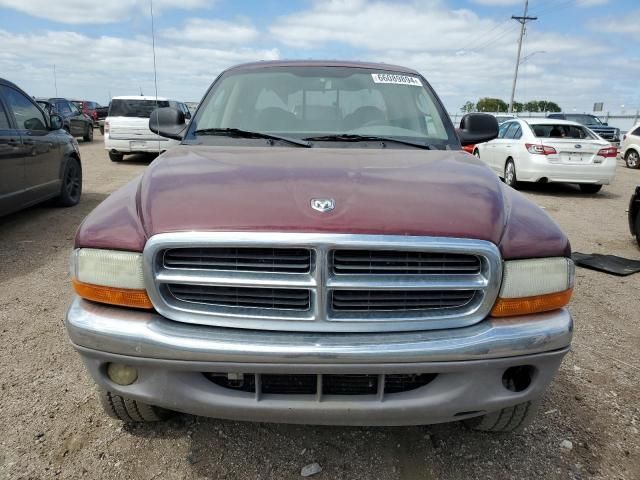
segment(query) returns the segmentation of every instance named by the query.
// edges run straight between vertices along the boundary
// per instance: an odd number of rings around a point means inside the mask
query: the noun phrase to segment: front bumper
[[[81,355],[90,373],[99,385],[118,394],[170,409],[198,415],[232,419],[297,423],[357,425],[391,425],[426,424],[458,420],[496,410],[540,397],[553,378],[570,344],[573,326],[570,314],[565,310],[507,320],[488,319],[470,327],[427,332],[327,334],[240,330],[185,324],[168,320],[156,314],[100,305],[76,299],[68,311],[66,325],[72,342]],[[417,389],[400,393],[368,395],[306,395],[251,393],[222,387],[205,378],[204,372],[258,374],[333,374],[438,374],[433,381]],[[504,387],[502,377],[507,368],[526,365],[533,368],[530,386],[517,393]],[[105,375],[108,362],[124,363],[138,368],[138,380],[130,386],[117,386]]]

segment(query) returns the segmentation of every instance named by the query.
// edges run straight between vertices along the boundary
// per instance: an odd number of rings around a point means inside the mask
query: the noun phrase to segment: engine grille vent
[[[400,393],[414,390],[428,384],[437,377],[437,373],[409,374],[315,374],[263,374],[245,373],[241,374],[215,373],[204,373],[205,377],[218,386],[232,390],[253,393],[288,395],[338,395],[342,396],[388,394]],[[317,392],[320,384],[322,392]],[[381,392],[380,386],[384,387]]]
[[[290,310],[307,311],[310,307],[310,290],[300,289],[237,287],[207,286],[175,284],[167,284],[168,291],[177,299],[186,302],[228,307],[235,307]]]
[[[438,274],[443,275],[476,274],[480,272],[481,266],[480,259],[476,256],[472,255],[410,251],[372,250],[338,250],[333,253],[333,274],[368,274],[391,275],[415,275]]]
[[[473,299],[475,294],[475,290],[352,290],[337,290],[332,293],[332,310],[337,311],[402,311],[461,308]]]
[[[311,250],[292,248],[244,248],[222,247],[208,247],[206,248],[176,248],[167,250],[164,255],[164,267],[175,269],[196,269],[211,270],[257,272],[298,273],[309,273],[313,256]]]

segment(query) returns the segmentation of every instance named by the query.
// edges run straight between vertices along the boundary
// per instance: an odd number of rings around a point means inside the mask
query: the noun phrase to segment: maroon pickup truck
[[[573,323],[567,308],[575,276],[567,238],[545,212],[503,183],[479,160],[462,150],[462,145],[486,141],[498,135],[496,118],[481,113],[464,116],[457,133],[437,96],[421,74],[399,66],[354,62],[282,61],[245,64],[226,70],[214,82],[188,125],[181,111],[163,107],[152,114],[149,128],[182,144],[158,157],[143,174],[110,196],[87,217],[78,231],[72,256],[73,285],[77,295],[65,317],[69,337],[98,385],[106,413],[127,422],[160,420],[173,411],[230,419],[298,423],[356,425],[412,425],[462,420],[481,431],[510,431],[526,425],[570,346]]]

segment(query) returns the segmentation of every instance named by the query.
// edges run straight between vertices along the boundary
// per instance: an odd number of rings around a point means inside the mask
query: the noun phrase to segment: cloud
[[[640,31],[638,19],[640,18],[640,9],[628,12],[626,16],[622,17],[615,16],[609,16],[590,22],[589,26],[591,30],[598,32],[603,32],[628,36],[632,38],[640,39]]]
[[[108,36],[92,37],[74,32],[61,32],[53,31],[25,34],[16,34],[0,29],[0,42],[3,46],[0,56],[0,70],[4,78],[15,82],[30,94],[37,96],[54,96],[52,68],[56,65],[58,92],[61,96],[82,97],[104,102],[108,100],[108,95],[138,94],[141,90],[149,95],[153,90],[153,61],[150,37],[122,38]],[[268,60],[280,58],[280,54],[277,48],[226,47],[222,48],[203,46],[197,47],[157,42],[156,47],[159,88],[159,94],[187,101],[198,101],[209,85],[222,70],[234,64],[263,59]]]
[[[180,41],[191,42],[198,45],[205,45],[209,44],[213,45],[246,44],[253,41],[258,37],[259,33],[253,25],[239,22],[234,23],[217,20],[208,20],[197,18],[193,18],[186,21],[182,27],[176,28],[171,28],[160,32],[160,36],[171,39]]]
[[[473,3],[481,5],[490,6],[503,6],[522,5],[522,0],[471,0]]]
[[[103,1],[97,6],[88,6],[89,3],[85,0],[0,0],[0,7],[12,9],[36,17],[67,24],[104,24],[128,20],[136,13],[149,12],[149,3],[145,0],[117,0]],[[158,12],[172,8],[183,9],[191,9],[210,6],[212,2],[205,0],[154,0],[154,7]]]

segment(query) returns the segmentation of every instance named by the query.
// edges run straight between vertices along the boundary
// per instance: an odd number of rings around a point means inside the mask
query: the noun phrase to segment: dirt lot
[[[522,435],[493,436],[471,432],[459,424],[403,428],[343,428],[241,423],[181,415],[164,424],[131,428],[105,417],[96,401],[92,383],[66,337],[62,320],[72,296],[68,273],[68,258],[75,231],[82,218],[110,193],[145,169],[148,158],[113,165],[102,148],[102,138],[97,135],[93,144],[81,144],[85,176],[82,204],[66,211],[43,205],[0,219],[0,478],[21,478],[180,479],[184,478],[271,479],[300,478],[301,467],[316,461],[324,468],[317,479],[518,478],[640,478],[640,295],[640,275],[619,278],[579,269],[572,309],[577,325],[572,352],[566,357],[558,377],[546,397],[537,421]],[[640,173],[620,166],[615,183],[594,196],[584,196],[571,186],[536,186],[525,190],[525,194],[548,211],[568,233],[576,251],[610,253],[640,259],[640,251],[629,234],[625,210],[634,185],[640,184]],[[562,448],[563,440],[571,441],[572,448]]]

